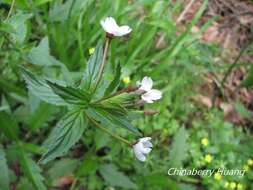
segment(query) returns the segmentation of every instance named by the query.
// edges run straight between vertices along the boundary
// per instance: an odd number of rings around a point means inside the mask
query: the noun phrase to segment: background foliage
[[[203,84],[202,75],[211,72],[223,72],[229,68],[228,64],[222,65],[213,65],[214,59],[220,53],[218,45],[204,43],[199,40],[199,36],[216,18],[211,19],[202,25],[197,33],[192,32],[192,27],[197,24],[208,5],[208,1],[203,1],[202,5],[193,18],[186,25],[183,31],[178,32],[174,17],[182,11],[182,1],[145,0],[131,1],[125,1],[117,0],[113,1],[55,0],[16,1],[10,17],[6,18],[12,2],[7,0],[1,0],[0,5],[0,14],[1,18],[0,31],[0,68],[1,72],[0,81],[1,90],[0,125],[0,166],[1,170],[0,179],[0,189],[39,190],[59,188],[82,189],[167,189],[176,190],[207,189],[234,189],[226,184],[233,182],[242,184],[243,188],[252,189],[252,166],[247,166],[247,160],[253,157],[253,147],[251,131],[252,122],[246,125],[235,125],[225,120],[223,111],[216,107],[209,109],[193,102],[191,98],[198,93],[196,87]],[[90,56],[89,49],[96,46],[97,42],[105,36],[99,22],[102,18],[109,15],[114,16],[119,23],[126,23],[134,29],[128,38],[113,40],[110,49],[108,73],[113,73],[120,61],[122,68],[121,80],[128,75],[131,79],[131,85],[145,76],[150,76],[154,79],[156,87],[163,90],[163,98],[155,105],[145,105],[145,108],[159,109],[160,113],[154,116],[142,116],[132,123],[143,131],[145,135],[153,138],[154,148],[146,163],[141,163],[135,159],[131,149],[117,142],[107,135],[91,126],[86,126],[85,132],[73,131],[72,137],[73,147],[62,157],[43,165],[38,162],[45,153],[42,144],[52,129],[66,113],[66,108],[53,106],[51,102],[58,105],[64,104],[59,97],[46,97],[52,92],[47,89],[49,83],[43,84],[41,88],[37,88],[31,84],[28,91],[24,79],[31,77],[28,72],[23,79],[20,66],[27,68],[38,75],[53,79],[57,82],[65,81],[74,86],[80,83],[81,78]],[[168,176],[167,172],[170,167],[203,169],[208,168],[218,168],[224,166],[230,169],[240,169],[248,167],[245,177],[226,176],[221,178]],[[237,104],[238,112],[244,117],[251,117],[251,112],[238,101],[233,101]],[[156,47],[157,38],[160,34],[164,35],[164,47]],[[132,135],[121,129],[118,133],[127,138],[133,139]],[[37,98],[35,93],[41,93],[44,92],[46,103]],[[203,138],[207,138],[210,143],[206,146],[200,143]],[[204,157],[209,154],[213,159],[208,163]],[[247,85],[251,86],[250,74],[249,70]],[[52,157],[61,156],[61,152],[56,152]],[[120,88],[127,86],[121,81]],[[80,121],[81,126],[85,126],[85,121]],[[106,78],[112,78],[113,74],[109,74]],[[42,83],[39,78],[33,81]],[[60,146],[67,149],[63,142]],[[252,54],[251,48],[247,53]]]

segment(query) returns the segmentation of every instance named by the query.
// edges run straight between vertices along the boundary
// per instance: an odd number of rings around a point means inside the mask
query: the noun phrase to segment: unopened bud
[[[124,92],[125,90],[125,92],[130,93],[135,91],[139,88],[135,86],[128,86],[130,87],[125,88]]]
[[[144,111],[144,115],[148,116],[149,115],[154,115],[159,113],[160,111],[159,110],[149,109],[145,109]]]

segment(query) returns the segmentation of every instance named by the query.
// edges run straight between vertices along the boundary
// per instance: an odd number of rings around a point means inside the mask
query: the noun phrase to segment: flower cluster
[[[141,94],[141,98],[144,102],[149,103],[153,103],[153,102],[162,98],[162,92],[156,89],[153,89],[153,80],[149,77],[145,76],[142,80],[141,82],[137,82],[137,88],[133,88],[136,92]],[[129,26],[125,25],[121,26],[118,25],[113,17],[107,17],[100,22],[103,29],[105,30],[107,38],[110,38],[123,36],[129,34],[132,30]],[[137,159],[143,162],[146,161],[146,155],[150,153],[152,149],[153,145],[150,141],[152,137],[142,137],[144,138],[140,138],[137,142],[132,145],[134,153]],[[130,79],[129,77],[125,77],[124,76],[123,81],[126,85],[130,83]]]

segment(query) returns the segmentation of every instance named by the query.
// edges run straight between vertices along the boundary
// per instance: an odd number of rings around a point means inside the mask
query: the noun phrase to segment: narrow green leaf
[[[87,121],[85,120],[83,114],[79,111],[75,110],[66,114],[57,124],[55,128],[54,128],[49,136],[43,144],[43,146],[46,150],[42,157],[41,162],[44,164],[52,160],[57,157],[59,157],[65,155],[70,148],[80,139],[84,131],[87,126]]]
[[[185,159],[186,159],[187,155],[187,148],[188,150],[187,141],[187,132],[184,127],[183,127],[178,130],[178,131],[175,135],[173,141],[172,147],[170,153],[170,166],[173,167],[182,167],[182,164]]]
[[[101,68],[103,53],[103,45],[101,41],[99,41],[95,49],[95,51],[91,56],[88,62],[85,72],[82,82],[81,86],[86,90],[90,91],[95,83],[98,77],[100,66]]]
[[[54,93],[58,95],[67,102],[71,104],[82,105],[87,105],[90,100],[90,95],[87,93],[78,89],[72,87],[68,87],[62,86],[58,84],[48,81],[47,80],[47,84],[51,87],[54,92]]]
[[[43,182],[44,180],[43,176],[41,174],[41,170],[39,166],[26,154],[22,147],[22,145],[20,145],[20,160],[21,166],[26,176],[30,181],[33,185],[36,190],[45,190],[47,189],[44,184]]]
[[[55,105],[64,106],[68,105],[63,99],[56,94],[55,94],[51,88],[46,82],[44,79],[36,75],[22,67],[20,68],[23,76],[27,84],[27,88],[36,96],[42,100],[48,103],[54,104]]]
[[[9,175],[8,167],[6,159],[4,149],[3,151],[2,146],[0,146],[0,166],[1,170],[0,177],[0,189],[7,190],[11,189],[9,187],[10,182]]]
[[[17,140],[18,138],[18,126],[14,118],[8,114],[4,112],[0,112],[0,129],[6,136],[7,137],[12,140]]]
[[[106,95],[104,96],[108,95],[115,90],[118,86],[120,82],[121,68],[120,64],[118,64],[116,70],[114,79],[112,81],[106,90],[104,95]]]
[[[94,108],[89,108],[86,110],[85,111],[88,116],[94,119],[102,124],[107,127],[121,127],[130,131],[134,134],[137,135],[141,135],[141,134],[136,127],[134,127],[131,123],[129,119],[128,121],[127,115],[123,116],[119,114],[111,113],[106,110],[105,110],[101,108],[98,107]]]
[[[104,165],[100,166],[99,171],[102,176],[107,183],[112,186],[121,187],[125,189],[137,189],[137,185],[130,180],[124,173],[118,171],[118,170],[115,165],[109,164]]]

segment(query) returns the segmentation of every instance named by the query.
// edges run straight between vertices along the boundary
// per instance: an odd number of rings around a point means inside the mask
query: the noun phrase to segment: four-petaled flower
[[[150,153],[152,149],[153,146],[151,142],[150,143],[151,137],[142,137],[144,138],[140,138],[137,143],[133,145],[133,150],[135,155],[137,159],[143,162],[146,161],[146,155]]]
[[[118,26],[118,25],[113,17],[107,17],[99,22],[101,23],[101,24],[104,30],[109,34],[115,36],[123,36],[129,34],[132,30],[129,26],[125,25],[121,26]]]
[[[139,85],[140,85],[139,89],[140,91],[144,91],[145,93],[141,96],[142,100],[143,100],[148,103],[152,103],[155,101],[153,100],[158,100],[162,98],[162,92],[156,89],[152,89],[153,85],[153,80],[149,77],[145,76],[142,80]]]

